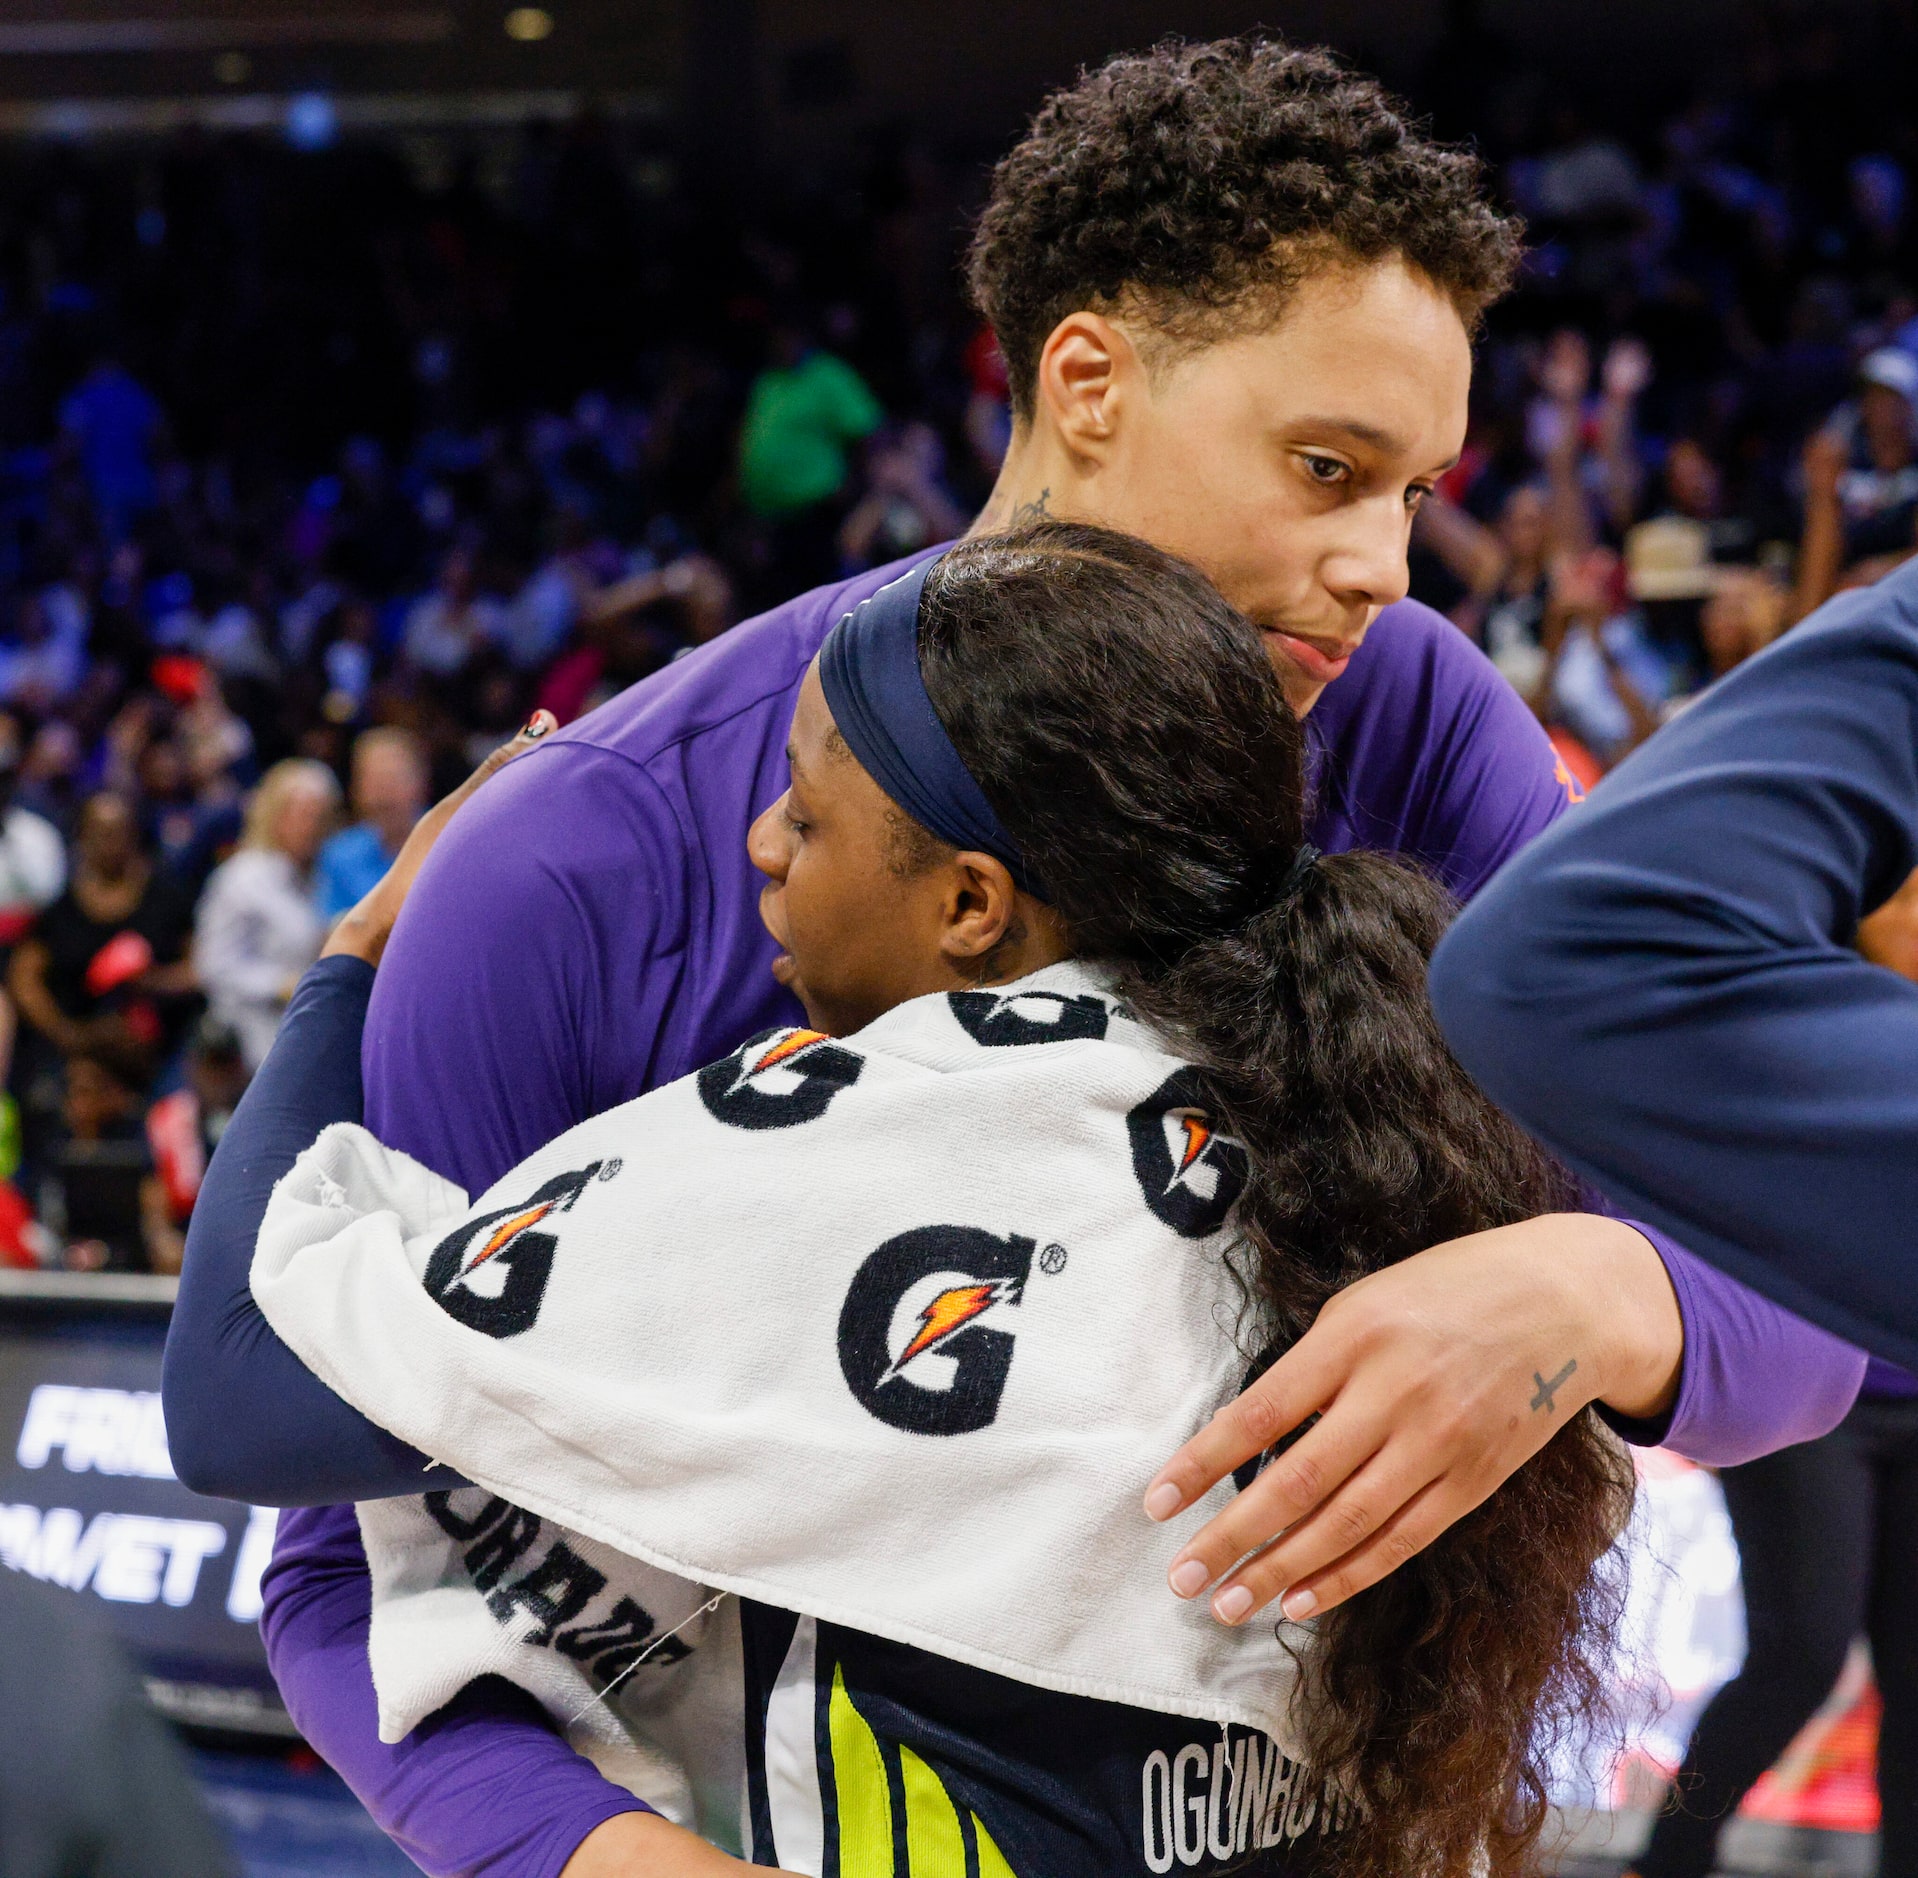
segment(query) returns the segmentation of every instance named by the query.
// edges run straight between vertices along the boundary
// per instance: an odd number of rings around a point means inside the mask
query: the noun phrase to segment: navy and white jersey
[[[1266,1735],[1043,1690],[842,1627],[748,1603],[742,1610],[746,1666],[750,1837],[753,1862],[837,1878],[1136,1878],[1177,1872],[1244,1873],[1260,1878],[1302,1878],[1320,1867],[1317,1849],[1349,1817],[1349,1807]]]

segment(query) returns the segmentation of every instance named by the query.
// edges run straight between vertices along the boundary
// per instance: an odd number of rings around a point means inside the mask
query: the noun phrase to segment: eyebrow
[[[1394,433],[1358,420],[1325,416],[1315,416],[1294,421],[1297,428],[1327,430],[1342,434],[1352,439],[1389,453],[1401,451],[1404,446]]]
[[[1394,456],[1405,447],[1390,430],[1379,430],[1378,424],[1365,424],[1356,418],[1300,418],[1300,428],[1307,430],[1334,430],[1359,443],[1368,443],[1374,449]],[[1458,467],[1458,452],[1438,465],[1438,475]]]

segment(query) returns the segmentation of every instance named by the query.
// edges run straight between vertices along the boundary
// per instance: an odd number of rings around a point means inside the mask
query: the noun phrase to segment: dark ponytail
[[[1268,1351],[1293,1343],[1343,1285],[1442,1241],[1566,1206],[1564,1176],[1480,1093],[1450,1055],[1426,1002],[1425,964],[1453,909],[1441,888],[1405,863],[1367,852],[1300,861],[1305,810],[1304,740],[1255,631],[1190,567],[1132,538],[1060,523],[955,548],[928,579],[920,616],[921,665],[935,710],[1070,929],[1078,955],[1112,966],[1134,1011],[1204,1072],[1222,1121],[1247,1145],[1251,1174],[1236,1215],[1235,1267],[1249,1298],[1248,1346]],[[1321,1843],[1333,1869],[1352,1878],[1456,1878],[1529,1870],[1546,1815],[1545,1762],[1554,1740],[1594,1718],[1621,1592],[1602,1563],[1631,1506],[1630,1460],[1587,1411],[1483,1504],[1397,1572],[1318,1620],[1300,1713],[1314,1765],[1358,1802],[1354,1824]]]

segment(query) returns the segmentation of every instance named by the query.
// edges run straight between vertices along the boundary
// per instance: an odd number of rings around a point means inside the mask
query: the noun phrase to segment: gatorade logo
[[[986,992],[949,992],[947,1000],[955,1018],[974,1040],[984,1046],[1013,1046],[1087,1039],[1100,1040],[1107,1034],[1109,1011],[1105,1001],[1095,996],[1033,991],[1003,995]]]
[[[1244,1146],[1234,1138],[1216,1131],[1201,1083],[1195,1071],[1179,1070],[1129,1114],[1127,1123],[1134,1169],[1146,1203],[1153,1213],[1183,1237],[1203,1238],[1220,1228],[1245,1186],[1248,1170]]]
[[[814,1030],[786,1027],[760,1033],[730,1056],[697,1073],[697,1088],[708,1113],[726,1125],[748,1129],[769,1129],[801,1125],[822,1116],[834,1098],[858,1079],[864,1059]]]
[[[906,1432],[943,1436],[970,1433],[991,1425],[998,1413],[1015,1348],[1010,1324],[1033,1266],[1036,1241],[1016,1235],[1002,1238],[977,1228],[937,1225],[912,1230],[888,1240],[868,1256],[853,1279],[840,1315],[837,1342],[842,1372],[855,1398],[879,1420]]]
[[[609,1161],[553,1177],[528,1199],[462,1223],[435,1248],[424,1275],[424,1288],[444,1310],[462,1324],[498,1339],[518,1335],[534,1325],[547,1287],[558,1242],[549,1224],[571,1208],[595,1176],[617,1174],[619,1162]]]

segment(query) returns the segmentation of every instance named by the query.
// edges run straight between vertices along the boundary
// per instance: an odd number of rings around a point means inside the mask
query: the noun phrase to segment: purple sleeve
[[[635,1066],[651,1080],[675,1002],[676,970],[685,951],[684,908],[691,891],[678,824],[654,784],[627,758],[561,737],[503,771],[461,812],[429,856],[407,901],[373,986],[362,1057],[366,1124],[376,1135],[476,1194],[567,1128],[636,1094]]]
[[[1701,1465],[1730,1466],[1826,1434],[1843,1419],[1860,1391],[1867,1360],[1865,1353],[1747,1288],[1651,1227],[1627,1220],[1654,1245],[1674,1286],[1686,1334],[1678,1400],[1662,1425],[1607,1417],[1623,1436],[1639,1445],[1661,1445]]]
[[[274,1559],[263,1577],[263,1631],[270,1662],[295,1723],[410,1859],[435,1878],[509,1873],[518,1878],[555,1878],[593,1827],[637,1806],[631,1794],[610,1784],[560,1740],[533,1699],[498,1678],[474,1683],[397,1745],[379,1743],[373,1688],[366,1663],[370,1584],[353,1511],[346,1506],[283,1512]]]
[[[423,868],[377,976],[364,1041],[366,1125],[474,1193],[571,1124],[631,1092],[599,1087],[593,1046],[614,1019],[600,1001],[621,994],[605,964],[607,919],[618,918],[624,955],[670,955],[677,938],[665,916],[677,837],[669,814],[647,825],[649,797],[621,758],[564,742],[530,753],[493,781],[451,826]],[[571,1750],[538,1709],[506,1683],[483,1681],[398,1745],[379,1742],[367,1650],[370,1581],[352,1510],[338,1507],[282,1517],[264,1614],[273,1669],[286,1702],[310,1744],[347,1780],[375,1820],[427,1871],[471,1878],[554,1878],[588,1832],[610,1815],[644,1809]],[[550,776],[541,767],[568,763],[566,825],[552,822]],[[672,995],[663,966],[655,984],[623,987],[628,1004]],[[564,851],[564,878],[549,857]]]
[[[1534,714],[1476,646],[1442,615],[1408,600],[1381,613],[1347,673],[1315,705],[1306,723],[1315,761],[1311,839],[1328,853],[1363,847],[1401,855],[1430,870],[1461,900],[1470,900],[1502,865],[1558,819],[1580,794]]]

